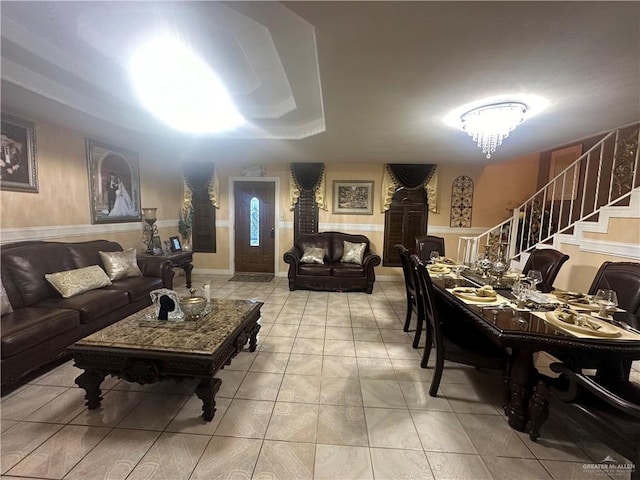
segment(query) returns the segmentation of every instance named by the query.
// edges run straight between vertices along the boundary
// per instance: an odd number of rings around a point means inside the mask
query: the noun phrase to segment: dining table
[[[467,336],[484,335],[494,343],[508,350],[511,359],[503,378],[503,398],[504,410],[510,426],[521,432],[531,428],[531,419],[547,415],[547,401],[534,394],[534,388],[537,382],[542,380],[542,376],[534,366],[534,353],[546,352],[577,369],[598,365],[598,375],[619,377],[625,375],[623,365],[640,358],[640,333],[638,317],[618,309],[608,321],[592,317],[593,312],[576,310],[577,313],[586,313],[595,322],[599,322],[598,332],[591,333],[559,321],[556,315],[557,308],[565,308],[569,306],[553,294],[534,293],[534,301],[530,301],[523,306],[515,301],[510,289],[513,279],[501,278],[496,282],[472,270],[443,273],[436,268],[436,273],[430,272],[434,292],[442,323],[459,322],[457,332]],[[480,298],[463,294],[493,283],[496,297]]]

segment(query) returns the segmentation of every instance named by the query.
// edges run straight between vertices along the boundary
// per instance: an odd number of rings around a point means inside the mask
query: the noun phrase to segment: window
[[[255,247],[259,246],[260,218],[260,208],[259,201],[257,197],[253,197],[250,201],[250,246]]]

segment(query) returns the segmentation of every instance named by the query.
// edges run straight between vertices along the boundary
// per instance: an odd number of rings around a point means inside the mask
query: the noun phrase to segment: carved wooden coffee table
[[[75,365],[85,371],[75,379],[75,383],[86,391],[86,404],[89,409],[99,408],[102,399],[100,385],[106,376],[110,375],[141,384],[151,384],[167,379],[201,379],[194,393],[203,401],[203,418],[207,421],[212,421],[215,411],[215,395],[223,382],[213,375],[242,350],[248,340],[251,353],[256,350],[261,302],[245,300],[217,300],[211,299],[212,312],[195,322],[151,322],[155,310],[152,305],[77,342],[68,348],[73,353]]]

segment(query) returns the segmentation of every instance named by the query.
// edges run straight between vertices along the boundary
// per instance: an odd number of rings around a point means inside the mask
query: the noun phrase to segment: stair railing
[[[459,237],[458,260],[470,262],[481,254],[495,255],[499,251],[505,251],[509,258],[519,261],[521,254],[531,250],[540,244],[549,243],[555,234],[571,232],[576,222],[595,218],[601,208],[621,203],[640,183],[638,172],[640,157],[638,146],[640,142],[640,123],[610,132],[513,211],[513,216],[476,237]]]

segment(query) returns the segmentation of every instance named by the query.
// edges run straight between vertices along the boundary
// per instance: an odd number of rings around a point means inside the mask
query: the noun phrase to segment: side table
[[[173,267],[181,268],[184,270],[186,279],[186,287],[191,288],[191,274],[193,267],[192,262],[193,256],[193,252],[179,251],[181,252],[177,252],[158,255],[146,254],[139,254],[136,256],[143,258],[159,258],[170,261]]]

